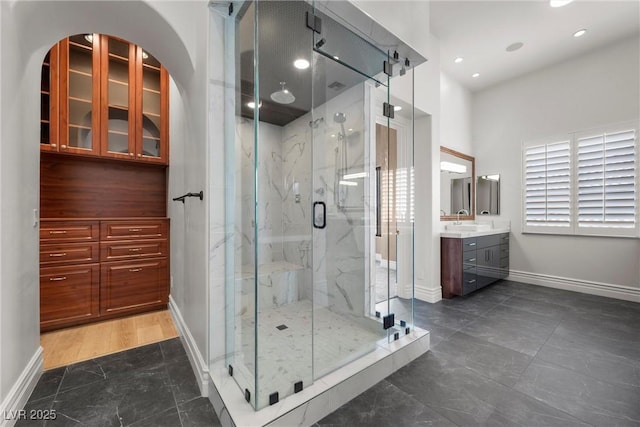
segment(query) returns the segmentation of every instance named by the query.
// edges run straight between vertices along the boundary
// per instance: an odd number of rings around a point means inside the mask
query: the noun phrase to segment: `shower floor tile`
[[[293,303],[260,312],[258,316],[258,367],[257,371],[259,395],[258,407],[266,406],[270,394],[278,391],[280,399],[294,393],[294,384],[302,380],[305,387],[312,383],[314,375],[318,378],[375,349],[377,341],[386,337],[381,324],[372,319],[351,320],[324,307],[316,307],[314,313],[312,303],[306,299]],[[237,354],[234,363],[234,376],[241,387],[254,392],[254,328],[255,323],[253,317],[245,315],[242,319],[240,333],[235,339],[242,341],[242,354]]]

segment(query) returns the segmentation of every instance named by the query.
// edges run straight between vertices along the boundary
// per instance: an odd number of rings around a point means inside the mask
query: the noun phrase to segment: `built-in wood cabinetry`
[[[43,331],[166,307],[169,293],[169,222],[167,218],[168,114],[168,74],[158,61],[140,47],[118,38],[96,34],[81,34],[66,38],[53,46],[43,62],[41,91],[40,236],[40,285],[41,327]]]
[[[82,34],[66,38],[53,47],[43,63],[41,96],[42,100],[41,150],[163,164],[168,164],[168,73],[156,59],[140,47],[117,38],[98,34]]]
[[[99,250],[99,221],[42,221],[40,231],[40,318],[41,330],[48,330],[70,325],[92,321],[100,315],[99,308],[100,261]]]
[[[131,218],[112,220],[43,220],[40,228],[41,244],[40,260],[41,266],[40,282],[41,320],[41,331],[165,307],[168,301],[169,288],[168,259],[168,237],[169,223],[167,218]]]
[[[500,279],[507,277],[509,273],[509,233],[501,233],[465,238],[441,237],[441,268],[442,294],[443,298],[451,298],[456,295],[463,296],[482,288]]]

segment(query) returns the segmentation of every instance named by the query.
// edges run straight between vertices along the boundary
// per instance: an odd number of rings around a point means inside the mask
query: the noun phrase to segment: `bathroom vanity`
[[[507,276],[509,272],[509,229],[494,229],[478,231],[471,231],[465,230],[463,225],[460,230],[449,230],[441,235],[441,281],[443,298],[451,298],[455,295],[463,296],[488,285]]]

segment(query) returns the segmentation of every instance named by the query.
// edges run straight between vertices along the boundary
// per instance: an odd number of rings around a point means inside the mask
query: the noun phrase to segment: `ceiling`
[[[431,1],[430,17],[431,31],[440,41],[440,65],[444,72],[472,91],[478,91],[505,80],[513,78],[607,45],[621,39],[640,34],[640,0],[625,1],[607,0],[597,1],[577,0],[563,7],[555,8],[550,7],[548,0],[523,1]],[[506,47],[517,42],[524,43],[523,48],[510,52],[506,52]],[[583,28],[588,30],[584,37],[574,38],[573,33]],[[463,57],[464,61],[454,64],[454,58]],[[481,74],[476,78],[471,77],[475,72]]]

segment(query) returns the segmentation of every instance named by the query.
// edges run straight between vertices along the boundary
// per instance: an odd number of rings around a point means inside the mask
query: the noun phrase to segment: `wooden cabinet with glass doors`
[[[74,35],[63,40],[51,49],[43,64],[42,91],[41,150],[162,164],[168,164],[168,74],[158,61],[140,47],[115,37],[95,34]]]

